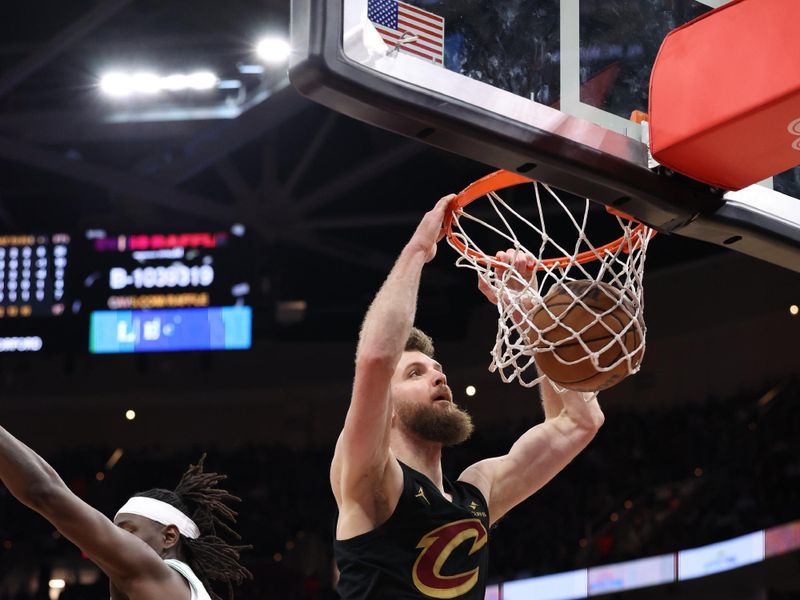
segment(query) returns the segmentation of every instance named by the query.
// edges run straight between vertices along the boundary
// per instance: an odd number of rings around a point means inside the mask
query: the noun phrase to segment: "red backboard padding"
[[[800,0],[735,0],[669,33],[662,44],[651,74],[649,111],[651,152],[658,162],[678,172],[720,188],[737,190],[800,164]]]

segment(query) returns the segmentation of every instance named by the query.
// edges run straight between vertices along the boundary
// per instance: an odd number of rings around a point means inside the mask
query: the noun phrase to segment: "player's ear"
[[[180,539],[180,533],[178,529],[174,524],[165,526],[162,534],[163,538],[164,549],[170,549],[176,547]]]

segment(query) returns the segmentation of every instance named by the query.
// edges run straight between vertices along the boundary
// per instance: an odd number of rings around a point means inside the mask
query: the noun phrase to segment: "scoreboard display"
[[[36,351],[54,349],[87,350],[92,353],[116,353],[206,350],[249,349],[252,342],[252,312],[248,304],[252,263],[244,226],[235,225],[226,230],[191,232],[109,232],[95,228],[75,237],[64,233],[48,235],[0,235],[0,352]]]
[[[252,314],[245,301],[250,291],[247,254],[243,226],[235,226],[226,231],[207,232],[112,234],[102,230],[90,230],[86,235],[88,262],[94,268],[85,281],[85,304],[90,313],[90,353],[103,353],[246,349],[251,346]]]
[[[69,286],[67,282],[70,259],[70,237],[67,233],[47,234],[0,235],[0,353],[21,352],[39,352],[52,344],[58,346],[58,339],[63,336],[43,322],[52,318],[61,319],[67,308]]]
[[[144,234],[126,235],[110,234],[101,230],[90,230],[86,236],[86,261],[92,268],[85,283],[85,302],[91,310],[123,310],[216,306],[233,304],[249,294],[248,249],[245,243],[243,228],[235,227],[228,231],[170,234]]]
[[[53,235],[24,235],[0,236],[0,318],[23,318],[44,316],[61,315],[64,311],[66,288],[66,275],[69,258],[69,249],[70,237],[66,233]]]

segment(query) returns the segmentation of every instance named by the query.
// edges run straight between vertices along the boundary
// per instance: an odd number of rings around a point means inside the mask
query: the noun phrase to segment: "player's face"
[[[123,513],[117,516],[114,521],[115,525],[129,532],[145,542],[161,556],[164,554],[165,546],[164,534],[165,526],[142,516]]]
[[[447,445],[455,445],[468,438],[473,428],[469,415],[454,404],[453,398],[441,365],[436,361],[418,351],[408,351],[403,353],[392,380],[392,398],[396,416],[407,429],[422,439]]]
[[[441,403],[441,405],[452,404],[452,394],[447,384],[447,380],[441,364],[419,351],[408,351],[403,353],[394,374],[393,381],[393,392],[401,399],[421,404],[434,405]]]

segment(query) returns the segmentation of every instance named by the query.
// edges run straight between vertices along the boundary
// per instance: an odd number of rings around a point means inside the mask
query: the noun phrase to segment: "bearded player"
[[[520,437],[506,455],[484,459],[467,468],[452,484],[442,475],[441,448],[458,444],[469,438],[473,428],[469,415],[455,404],[442,365],[433,358],[432,340],[413,326],[422,267],[435,256],[445,213],[452,196],[447,196],[425,215],[369,308],[361,328],[351,402],[331,466],[331,484],[339,509],[334,548],[341,575],[337,589],[345,600],[454,598],[464,600],[484,600],[488,558],[488,530],[511,509],[537,491],[557,474],[593,439],[604,419],[595,395],[557,391],[546,381],[540,386],[545,419]],[[514,258],[516,269],[533,273],[529,257]],[[478,287],[494,302],[498,301],[483,283]],[[498,253],[499,261],[512,263],[510,253]]]

